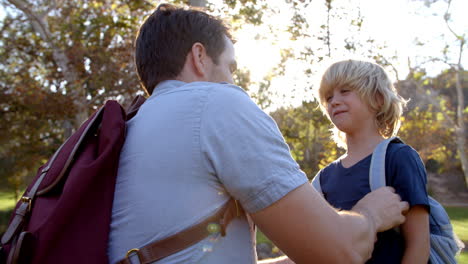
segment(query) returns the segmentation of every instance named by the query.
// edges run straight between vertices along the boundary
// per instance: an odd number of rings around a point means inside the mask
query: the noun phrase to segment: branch
[[[85,91],[79,85],[79,75],[75,68],[71,65],[70,60],[63,49],[56,45],[49,29],[49,26],[45,15],[53,9],[49,9],[42,16],[32,10],[32,5],[23,0],[7,0],[25,14],[31,23],[33,28],[49,46],[51,48],[54,61],[60,68],[64,78],[67,81],[70,94],[78,110],[78,114],[76,116],[75,125],[78,127],[87,116],[85,109],[87,104]],[[54,7],[57,2],[54,1]]]
[[[456,38],[456,39],[460,41],[459,59],[457,64],[458,68],[458,70],[461,70],[461,61],[463,49],[463,47],[466,42],[464,36],[460,35],[457,34],[452,28],[449,23],[450,12],[449,14],[449,12],[452,0],[448,0],[447,10],[446,11],[444,15],[444,20],[448,29]]]
[[[328,57],[331,57],[331,50],[330,45],[331,47],[330,26],[330,13],[332,8],[331,4],[331,0],[327,0],[326,2],[327,10],[327,39],[326,44],[328,48]]]
[[[43,39],[47,42],[50,42],[51,36],[51,35],[48,29],[48,25],[46,20],[44,20],[44,17],[41,17],[30,8],[30,4],[22,0],[8,0],[8,2],[9,2],[22,11],[27,16],[31,23],[35,31],[39,33]]]
[[[444,15],[444,21],[445,21],[447,26],[449,30],[455,37],[459,38],[459,36],[454,32],[449,23],[449,15],[450,15],[449,11],[451,4],[451,0],[448,0],[447,10],[446,11]]]
[[[63,50],[56,46],[53,40],[52,35],[49,30],[47,21],[44,16],[39,15],[33,11],[30,4],[23,0],[8,0],[9,2],[22,11],[23,11],[30,21],[32,25],[34,30],[39,33],[43,40],[48,43],[52,50],[54,59],[56,63],[61,69],[64,76],[68,83],[73,84],[78,78],[78,74],[74,70],[69,67],[70,62],[68,58]]]
[[[47,9],[44,13],[41,14],[41,20],[45,18],[51,11],[57,9],[57,2],[54,0],[51,1],[52,3]]]
[[[454,68],[454,70],[457,66],[457,64],[451,63],[446,59],[444,59],[433,57],[434,58],[430,58],[422,62],[420,62],[418,67],[419,67],[428,63],[433,62],[441,62],[447,65],[451,68]]]

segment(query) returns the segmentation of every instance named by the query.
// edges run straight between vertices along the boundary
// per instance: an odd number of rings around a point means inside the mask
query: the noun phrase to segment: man
[[[136,42],[136,65],[142,83],[150,96],[133,119],[128,122],[128,134],[121,154],[113,209],[109,248],[110,262],[114,263],[128,256],[132,261],[142,257],[138,248],[174,235],[201,222],[224,206],[232,198],[237,200],[259,228],[296,263],[361,263],[370,257],[376,233],[390,228],[405,221],[401,213],[409,207],[389,188],[383,188],[365,197],[349,212],[335,212],[309,184],[306,177],[292,157],[274,121],[257,106],[242,89],[232,84],[232,74],[236,67],[233,44],[228,30],[221,21],[200,11],[179,9],[169,5],[161,5],[141,26]],[[213,234],[197,243],[161,259],[158,263],[256,263],[253,228],[245,216],[236,218],[227,226],[226,235],[222,236],[217,228],[213,228]]]

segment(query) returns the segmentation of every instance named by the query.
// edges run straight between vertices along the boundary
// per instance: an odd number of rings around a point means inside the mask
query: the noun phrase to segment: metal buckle
[[[21,201],[24,203],[28,203],[28,210],[29,212],[31,210],[31,206],[32,200],[30,197],[24,196],[22,198],[21,196]]]
[[[240,211],[237,200],[234,200],[236,208],[236,212],[238,218],[239,217],[241,216]]]
[[[132,254],[132,253],[136,254],[138,258],[140,263],[142,262],[139,254],[139,250],[138,248],[134,248],[129,250],[128,250],[125,257],[129,259]]]

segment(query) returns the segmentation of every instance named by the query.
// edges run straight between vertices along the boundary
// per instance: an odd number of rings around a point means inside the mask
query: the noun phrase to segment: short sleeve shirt
[[[128,122],[126,141],[121,152],[114,200],[108,250],[111,264],[124,257],[127,251],[170,236],[198,223],[214,213],[232,197],[240,202],[247,212],[252,213],[264,209],[307,181],[306,177],[294,160],[275,122],[254,103],[244,90],[234,85],[203,82],[185,83],[178,81],[165,81],[157,86],[152,96],[144,103],[135,117]],[[228,227],[226,236],[222,238],[218,232],[190,247],[161,260],[155,263],[256,263],[253,237],[245,217],[233,221]]]
[[[387,185],[394,187],[397,193],[401,196],[402,200],[407,201],[411,206],[422,205],[429,208],[429,203],[426,188],[427,178],[424,166],[417,152],[409,146],[401,143],[391,143],[387,149],[385,174]],[[343,167],[340,160],[335,161],[319,172],[322,190],[325,198],[331,205],[338,209],[349,210],[362,198],[371,191],[369,183],[369,171],[372,154],[352,166],[348,168]],[[401,263],[404,251],[404,242],[403,238],[399,233],[392,229],[378,234],[378,239],[374,247],[372,258],[366,263]]]

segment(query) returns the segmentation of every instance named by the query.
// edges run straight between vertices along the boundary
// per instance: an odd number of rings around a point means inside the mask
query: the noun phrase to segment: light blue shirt
[[[289,149],[273,119],[259,108],[241,88],[230,84],[202,82],[186,83],[172,80],[160,83],[150,98],[144,103],[135,117],[128,122],[126,140],[121,153],[113,206],[108,250],[111,264],[122,259],[129,249],[141,247],[151,242],[168,237],[200,222],[220,208],[232,197],[240,201],[245,210],[251,213],[264,209],[307,181],[306,177],[290,154]],[[245,218],[237,218],[229,225],[225,238],[217,233],[186,249],[165,258],[155,263],[256,263],[254,237]]]

